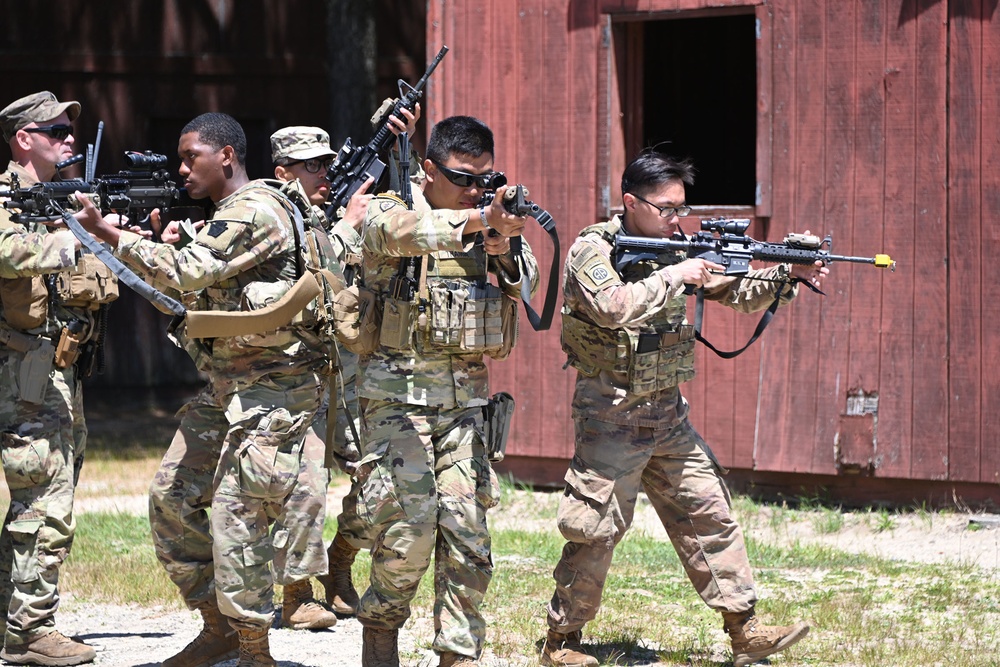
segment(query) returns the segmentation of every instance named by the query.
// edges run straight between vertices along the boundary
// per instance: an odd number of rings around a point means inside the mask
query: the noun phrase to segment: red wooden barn
[[[781,311],[762,338],[736,361],[721,360],[700,348],[698,379],[686,386],[695,423],[739,485],[806,495],[821,491],[843,499],[983,501],[1000,498],[1000,382],[990,369],[1000,342],[998,307],[990,298],[1000,246],[1000,122],[1000,26],[995,15],[997,0],[518,0],[428,2],[426,30],[428,59],[444,43],[452,49],[431,84],[425,115],[430,123],[452,114],[476,114],[498,133],[497,165],[557,219],[564,255],[576,232],[620,208],[619,176],[627,159],[643,146],[669,141],[664,149],[693,159],[699,172],[688,202],[696,206],[687,231],[696,231],[700,216],[751,217],[751,236],[772,242],[795,230],[832,235],[835,253],[868,256],[885,251],[899,262],[894,274],[864,265],[834,264],[824,297],[804,291],[794,306]],[[564,369],[557,324],[544,334],[522,328],[522,342],[511,360],[493,366],[494,389],[514,392],[518,406],[505,467],[525,479],[558,483],[574,447],[569,407],[575,373]],[[748,338],[757,320],[716,307],[706,316],[705,335],[722,348],[736,348]],[[526,234],[547,271],[551,246],[541,229]]]

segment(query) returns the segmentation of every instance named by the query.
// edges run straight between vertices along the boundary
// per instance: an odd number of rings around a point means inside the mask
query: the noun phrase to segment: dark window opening
[[[754,205],[756,201],[756,22],[754,14],[717,17],[652,21],[644,24],[643,136],[642,145],[646,147],[669,141],[661,150],[673,155],[692,159],[696,169],[695,185],[687,189],[688,203],[694,205]]]

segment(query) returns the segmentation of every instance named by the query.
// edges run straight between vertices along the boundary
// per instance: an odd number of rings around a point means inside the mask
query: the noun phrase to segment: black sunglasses
[[[494,190],[507,184],[507,180],[503,172],[497,172],[491,171],[484,174],[473,174],[453,169],[446,167],[435,161],[432,161],[437,167],[452,184],[464,188],[468,188],[474,185],[478,188],[485,189]]]
[[[48,126],[29,128],[21,128],[30,133],[42,133],[47,134],[58,140],[64,140],[73,132],[73,126],[68,124],[57,124]]]

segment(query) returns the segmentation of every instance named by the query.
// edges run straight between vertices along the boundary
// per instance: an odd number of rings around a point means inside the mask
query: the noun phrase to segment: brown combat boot
[[[215,607],[199,609],[205,625],[197,637],[177,654],[168,658],[161,663],[161,667],[209,667],[217,663],[237,657],[239,652],[239,639],[237,633],[230,625],[227,618]]]
[[[82,642],[67,637],[57,631],[53,631],[46,634],[37,636],[24,644],[12,645],[8,642],[0,653],[0,657],[8,663],[17,664],[52,666],[75,665],[91,662],[96,658],[96,650]]]
[[[549,629],[541,654],[540,663],[551,667],[597,667],[599,661],[594,657],[582,652],[582,631],[578,631],[562,634]]]
[[[398,638],[398,630],[392,630],[364,627],[363,632],[362,667],[400,667],[397,642]]]
[[[479,667],[479,663],[473,658],[464,655],[447,652],[440,654],[439,667]]]
[[[724,628],[730,636],[732,645],[734,667],[744,667],[791,646],[808,634],[809,626],[801,621],[791,626],[765,626],[759,622],[752,607],[749,611],[735,613],[723,612]]]
[[[277,663],[272,657],[269,651],[268,627],[251,630],[239,629],[239,660],[236,667],[277,667]]]
[[[285,585],[283,591],[283,600],[281,616],[281,625],[297,630],[306,629],[322,629],[334,626],[338,622],[335,614],[313,598],[312,589],[308,579]]]
[[[329,566],[329,574],[317,578],[324,587],[326,602],[337,614],[346,615],[356,615],[359,602],[359,596],[353,585],[351,575],[351,568],[359,550],[352,546],[338,533],[328,550]]]

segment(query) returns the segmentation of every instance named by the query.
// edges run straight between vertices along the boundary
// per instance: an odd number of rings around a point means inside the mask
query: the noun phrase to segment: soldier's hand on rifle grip
[[[684,284],[691,286],[696,289],[704,286],[713,276],[713,272],[720,273],[724,271],[725,267],[716,263],[699,258],[691,258],[664,268],[672,276],[679,276]]]
[[[367,213],[368,206],[374,195],[367,193],[374,183],[374,179],[369,177],[354,194],[350,198],[342,219],[343,222],[349,225],[356,231],[360,231]]]
[[[483,228],[495,229],[502,237],[520,236],[525,226],[527,218],[523,216],[517,216],[508,212],[503,205],[504,198],[503,196],[508,186],[502,186],[496,191],[496,195],[489,206],[480,210],[486,219],[486,224]]]
[[[792,276],[804,282],[808,283],[817,289],[821,287],[823,281],[830,271],[828,267],[820,260],[818,260],[810,265],[806,265],[792,264],[790,272]],[[811,233],[810,230],[806,230],[803,235],[808,237]]]
[[[82,208],[73,215],[86,230],[98,239],[109,244],[113,248],[117,247],[121,231],[102,217],[101,212],[95,207],[93,200],[77,190],[74,195]]]

